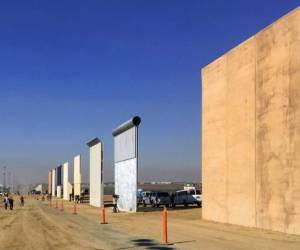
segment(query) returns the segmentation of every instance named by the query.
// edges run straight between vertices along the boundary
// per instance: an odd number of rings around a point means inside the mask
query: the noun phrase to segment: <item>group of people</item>
[[[9,208],[11,210],[13,210],[14,204],[14,200],[12,196],[5,195],[4,198],[4,200],[3,201],[5,210],[7,210]],[[23,207],[24,205],[24,198],[21,194],[20,199],[20,206]]]

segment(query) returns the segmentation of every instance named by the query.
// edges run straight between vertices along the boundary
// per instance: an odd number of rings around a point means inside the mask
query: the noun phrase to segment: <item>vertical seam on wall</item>
[[[228,55],[226,55],[225,58],[226,58],[225,63],[225,94],[226,102],[225,106],[226,124],[226,129],[225,148],[226,166],[226,184],[225,182],[226,188],[225,190],[226,194],[226,220],[227,224],[229,221],[229,217],[228,200],[228,76],[227,72],[228,68]]]
[[[290,115],[291,107],[291,61],[292,63],[291,54],[292,41],[291,36],[292,38],[291,29],[292,29],[291,26],[290,22],[288,22],[288,27],[290,38],[289,36],[289,41],[288,54],[289,52],[288,58],[289,62],[288,63],[288,75],[289,79],[288,80],[288,108],[287,106],[288,112],[288,119],[287,123],[288,127],[288,158],[287,162],[288,166],[287,167],[288,169],[292,166],[291,161],[292,157],[291,156],[291,132],[291,119],[290,121],[291,113]],[[288,224],[284,230],[287,232],[290,224]],[[291,183],[290,176],[288,176],[288,182]],[[284,199],[285,203],[286,203],[286,198]],[[286,217],[287,219],[287,214]]]
[[[254,79],[255,83],[254,84],[254,197],[255,195],[254,204],[255,224],[256,228],[257,226],[257,184],[257,171],[256,151],[257,147],[256,142],[256,134],[257,124],[256,118],[257,120],[256,111],[257,113],[256,100],[256,93],[257,75],[257,38],[255,35],[254,39],[255,51],[255,70],[254,75],[255,73]]]

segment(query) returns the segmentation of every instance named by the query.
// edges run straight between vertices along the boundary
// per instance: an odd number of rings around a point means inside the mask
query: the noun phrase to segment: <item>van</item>
[[[150,198],[152,207],[158,207],[162,205],[164,205],[168,208],[171,201],[170,196],[168,192],[155,192],[153,193],[152,193]]]
[[[172,201],[172,206],[174,207],[177,205],[183,205],[186,207],[191,204],[195,204],[199,206],[200,207],[202,203],[202,198],[200,192],[200,190],[192,189],[188,189],[190,190],[182,190],[176,191],[173,195],[171,199]]]
[[[142,194],[142,202],[144,207],[148,206],[146,205],[151,205],[151,194],[154,192],[150,191],[144,191]]]

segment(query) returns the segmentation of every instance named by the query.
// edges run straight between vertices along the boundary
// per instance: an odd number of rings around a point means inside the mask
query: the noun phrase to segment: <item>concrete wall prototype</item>
[[[62,198],[62,186],[57,186],[57,196],[56,194],[57,198]]]
[[[52,193],[52,170],[51,170],[49,171],[48,172],[48,191],[47,189],[49,195],[50,194]]]
[[[67,162],[63,164],[63,199],[65,200],[69,200],[70,196],[70,195],[72,192],[72,186],[69,182],[69,167],[68,162]]]
[[[74,195],[80,195],[81,191],[81,155],[78,155],[74,157]]]
[[[138,167],[138,126],[141,121],[139,117],[134,117],[134,118],[124,123],[117,128],[113,131],[114,141],[114,147],[115,175],[115,194],[119,195],[118,204],[118,208],[122,211],[133,212],[137,212],[137,189]]]
[[[202,132],[202,173],[203,195],[203,219],[274,230],[294,234],[300,234],[300,61],[300,9],[298,8],[266,28],[227,53],[206,67],[202,71],[202,91],[203,95],[202,114],[203,121]]]
[[[55,174],[56,170],[54,169],[52,169],[52,196],[55,196],[56,194],[56,172]]]
[[[90,205],[92,206],[99,207],[103,207],[103,195],[104,191],[103,180],[103,145],[99,139],[97,137],[86,144],[89,146],[90,158],[90,163],[89,161],[90,167]]]

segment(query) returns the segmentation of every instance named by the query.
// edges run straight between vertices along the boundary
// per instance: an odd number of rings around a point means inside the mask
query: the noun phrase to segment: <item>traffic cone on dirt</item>
[[[106,216],[105,211],[104,205],[101,210],[102,211],[101,216],[102,217],[101,220],[101,224],[107,224],[105,216]]]
[[[76,201],[74,204],[73,210],[73,214],[76,215],[77,214]]]
[[[61,207],[60,211],[64,211],[64,207],[63,200],[61,200]]]
[[[164,244],[168,244],[168,242],[167,235],[168,237],[167,230],[167,211],[166,207],[164,207],[163,214],[162,223],[163,221],[162,225],[163,223],[163,242]]]

